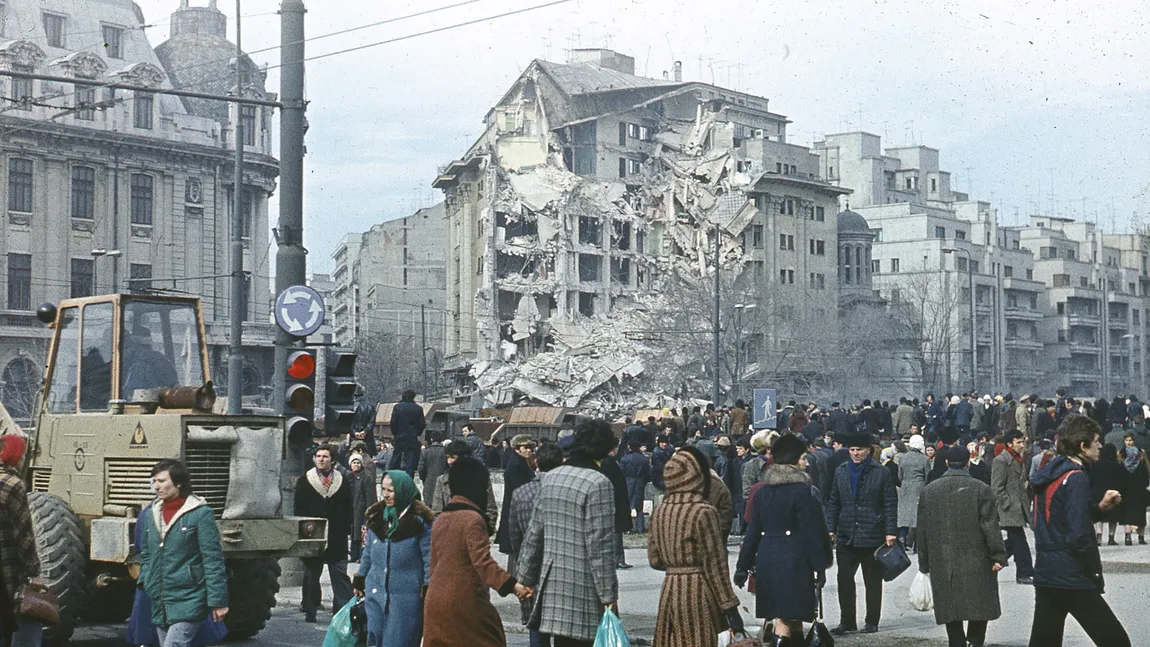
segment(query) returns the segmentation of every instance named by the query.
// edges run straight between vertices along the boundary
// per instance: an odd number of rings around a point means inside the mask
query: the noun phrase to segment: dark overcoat
[[[348,558],[349,539],[353,516],[350,480],[338,470],[332,470],[333,479],[330,487],[324,491],[320,484],[320,478],[316,469],[312,468],[297,480],[294,508],[294,515],[308,517],[319,517],[327,519],[328,533],[327,546],[322,556],[326,562],[344,560]]]
[[[1005,450],[992,460],[991,487],[996,503],[1000,525],[1005,528],[1016,527],[1020,528],[1026,525],[1029,515],[1029,503],[1026,493],[1027,471],[1022,462],[1009,450]]]
[[[1007,556],[998,519],[996,502],[989,486],[962,470],[949,470],[944,475],[924,488],[919,502],[916,545],[920,572],[929,574],[934,600],[935,621],[940,624],[956,621],[987,621],[997,619],[1001,614],[997,574],[992,569],[994,562],[1006,566]]]
[[[805,473],[792,465],[772,465],[765,470],[762,486],[755,490],[749,505],[750,513],[746,532],[737,563],[739,570],[756,572],[756,617],[767,619],[780,618],[812,622],[816,613],[815,574],[828,568],[831,562],[831,545],[818,500]]]
[[[514,493],[518,488],[530,482],[535,476],[535,472],[523,457],[516,452],[509,455],[507,466],[504,472],[504,491],[497,538],[500,552],[504,554],[509,554],[513,552],[509,532],[509,525],[511,504]]]
[[[886,536],[897,535],[897,493],[890,473],[872,459],[868,460],[860,479],[857,496],[852,493],[848,462],[837,466],[826,502],[826,521],[829,531],[836,534],[836,543],[859,548],[876,548],[884,544]]]

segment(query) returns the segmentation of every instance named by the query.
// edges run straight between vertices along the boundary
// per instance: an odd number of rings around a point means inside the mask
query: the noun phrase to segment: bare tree
[[[421,388],[423,384],[420,360],[420,348],[418,340],[410,336],[387,333],[372,332],[360,335],[356,345],[357,358],[356,369],[357,380],[363,387],[368,401],[386,402],[398,400],[403,390],[410,388]]]
[[[891,304],[889,311],[890,323],[895,333],[911,347],[919,363],[924,387],[929,390],[946,390],[951,380],[953,360],[956,354],[961,357],[961,349],[965,347],[960,339],[958,311],[963,300],[962,290],[948,273],[928,272],[901,273],[897,278],[887,278]]]

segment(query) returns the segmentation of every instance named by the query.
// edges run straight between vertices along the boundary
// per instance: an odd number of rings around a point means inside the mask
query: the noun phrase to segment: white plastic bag
[[[934,606],[932,590],[929,575],[919,572],[916,575],[909,589],[908,599],[911,607],[916,610],[924,612],[932,610]]]

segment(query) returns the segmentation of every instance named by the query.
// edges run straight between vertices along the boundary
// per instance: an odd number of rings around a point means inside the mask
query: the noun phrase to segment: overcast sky
[[[856,0],[821,2],[654,0],[574,0],[552,7],[323,59],[308,64],[309,129],[305,167],[305,222],[309,272],[330,272],[332,251],[343,234],[410,213],[440,199],[430,185],[438,167],[461,155],[481,131],[482,116],[535,57],[562,62],[568,48],[607,46],[635,57],[638,74],[659,77],[681,59],[686,80],[700,80],[768,97],[771,109],[792,119],[789,141],[806,145],[827,133],[861,129],[883,136],[884,146],[923,144],[940,149],[943,168],[952,172],[952,187],[995,204],[1005,224],[1020,224],[1034,211],[1090,219],[1125,231],[1150,198],[1150,74],[1149,9],[1141,2],[1088,3],[1083,1],[925,0],[903,3]],[[399,37],[536,5],[551,0],[476,0],[464,6],[307,43],[309,56]],[[306,29],[309,38],[463,1],[310,0]],[[279,0],[242,0],[245,51],[270,48],[279,41]],[[168,37],[168,16],[180,0],[137,0],[145,14],[153,47]],[[233,33],[235,1],[219,0]],[[253,55],[259,63],[278,64],[278,50]],[[279,92],[279,76],[271,70],[268,90]]]

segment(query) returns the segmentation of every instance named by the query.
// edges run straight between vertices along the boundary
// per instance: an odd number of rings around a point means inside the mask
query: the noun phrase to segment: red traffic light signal
[[[310,440],[314,429],[313,421],[315,401],[316,359],[312,352],[304,350],[297,350],[290,353],[287,359],[287,382],[284,394],[284,412],[288,437],[293,444],[301,444]]]

